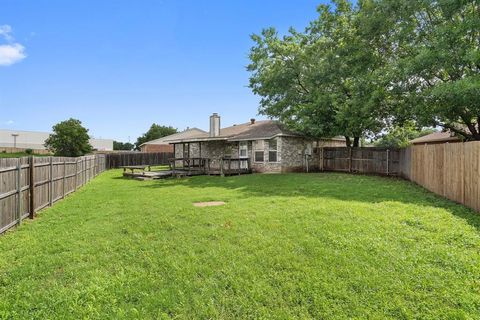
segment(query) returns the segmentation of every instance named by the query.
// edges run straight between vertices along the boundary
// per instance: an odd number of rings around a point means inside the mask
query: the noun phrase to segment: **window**
[[[277,155],[278,151],[277,148],[278,148],[276,139],[273,139],[269,140],[269,157],[268,161],[271,162],[277,162],[278,160]]]
[[[264,151],[255,151],[255,162],[264,162]]]
[[[254,142],[254,161],[257,162],[264,162],[264,141],[262,140],[258,140]]]
[[[248,156],[248,151],[247,142],[245,141],[243,141],[239,143],[239,158],[247,158]]]
[[[232,154],[232,145],[228,144],[225,147],[224,153],[224,157],[227,158],[231,158]]]
[[[189,158],[190,156],[190,146],[187,142],[186,144],[183,144],[183,158]]]

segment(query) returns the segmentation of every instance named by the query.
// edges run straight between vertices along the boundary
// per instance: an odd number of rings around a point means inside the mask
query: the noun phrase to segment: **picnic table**
[[[135,170],[139,170],[143,172],[145,172],[147,168],[149,172],[150,170],[151,172],[151,165],[133,165],[129,166],[121,166],[118,168],[122,168],[125,170],[123,171],[124,173],[128,170],[131,170],[132,175],[133,174]]]

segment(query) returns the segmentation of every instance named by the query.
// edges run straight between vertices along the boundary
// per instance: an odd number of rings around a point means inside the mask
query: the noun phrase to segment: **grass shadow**
[[[202,176],[180,179],[155,180],[151,183],[139,185],[143,188],[152,188],[159,189],[180,186],[193,189],[220,188],[238,192],[239,197],[282,197],[329,198],[345,201],[352,201],[370,203],[393,202],[399,202],[407,204],[414,204],[418,206],[442,208],[465,220],[480,231],[480,215],[467,207],[444,198],[431,192],[412,182],[400,178],[337,173],[314,173],[306,174],[296,173],[294,174],[258,174],[226,177],[210,176]]]

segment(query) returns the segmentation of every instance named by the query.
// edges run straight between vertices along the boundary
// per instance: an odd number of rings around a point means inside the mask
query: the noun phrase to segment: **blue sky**
[[[165,0],[112,1],[16,0],[1,0],[0,23],[0,128],[49,131],[56,122],[72,117],[80,119],[93,136],[132,142],[154,122],[164,125],[171,125],[181,130],[187,127],[207,128],[209,115],[213,112],[221,113],[223,126],[244,122],[257,115],[258,101],[247,86],[249,74],[244,68],[248,63],[248,53],[251,46],[250,34],[260,32],[262,28],[274,26],[281,32],[286,32],[290,26],[302,29],[316,16],[316,8],[321,1],[301,0],[282,1],[266,0],[181,1]]]

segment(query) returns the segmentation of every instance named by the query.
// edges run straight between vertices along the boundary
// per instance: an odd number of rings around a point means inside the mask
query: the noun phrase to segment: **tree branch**
[[[462,136],[468,140],[471,140],[472,136],[465,132],[461,130],[457,129],[453,126],[448,124],[437,124],[444,127],[448,129],[453,132]]]

